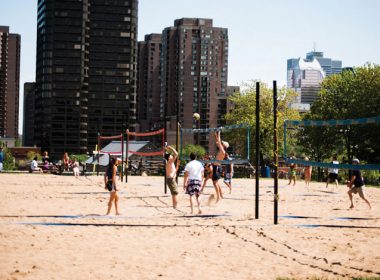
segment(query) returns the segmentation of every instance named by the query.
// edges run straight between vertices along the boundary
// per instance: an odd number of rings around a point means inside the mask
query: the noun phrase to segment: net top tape
[[[199,133],[197,132],[204,133],[213,132],[230,130],[240,128],[249,128],[250,126],[250,125],[246,123],[241,123],[243,124],[238,124],[221,127],[216,128],[198,129],[193,129],[181,128],[181,131],[187,133]]]
[[[160,129],[156,131],[142,133],[134,132],[126,131],[127,135],[138,136],[150,136],[164,133],[165,130],[164,129]]]
[[[350,169],[353,170],[380,170],[380,164],[361,164],[357,165],[347,164],[338,164],[319,162],[302,160],[300,159],[293,159],[287,158],[284,163],[290,164],[288,163],[293,163],[306,166],[312,166],[326,168]]]
[[[200,162],[204,164],[209,163],[213,163],[230,164],[245,164],[249,163],[249,160],[247,159],[241,159],[223,160],[204,160],[196,159]],[[185,160],[190,161],[190,158],[186,157],[181,157],[180,160]]]
[[[310,126],[329,126],[354,125],[363,124],[380,123],[380,116],[375,116],[377,117],[363,118],[356,119],[336,120],[302,120],[304,121],[296,120],[285,120],[284,125],[289,125]]]

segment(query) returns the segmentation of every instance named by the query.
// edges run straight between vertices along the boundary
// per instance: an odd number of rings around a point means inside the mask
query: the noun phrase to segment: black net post
[[[255,130],[256,138],[256,144],[255,165],[256,169],[255,176],[255,196],[256,194],[255,201],[255,218],[258,219],[259,217],[259,172],[260,144],[260,94],[260,83],[256,81],[256,132]]]
[[[274,119],[273,117],[274,125],[274,138],[273,136],[274,142],[273,152],[274,160],[273,168],[274,170],[274,224],[278,224],[278,202],[279,198],[278,193],[278,136],[277,117],[278,111],[277,90],[277,85],[276,81],[273,81],[273,113]]]

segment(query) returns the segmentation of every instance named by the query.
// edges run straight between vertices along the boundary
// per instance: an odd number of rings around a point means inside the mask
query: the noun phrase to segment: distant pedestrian
[[[339,169],[335,167],[333,168],[329,168],[328,171],[328,176],[327,180],[326,187],[327,188],[330,182],[335,182],[336,187],[338,187],[338,175]],[[333,156],[333,161],[330,163],[337,165],[339,164],[339,162],[336,155]]]
[[[198,210],[198,214],[202,213],[199,197],[201,193],[201,186],[203,179],[204,172],[204,168],[201,162],[197,161],[194,153],[191,153],[190,156],[191,161],[185,166],[185,171],[183,187],[186,192],[190,196],[190,200],[191,214],[193,214],[193,202],[192,198],[195,194]]]
[[[295,163],[290,163],[289,168],[288,177],[289,175],[289,181],[288,185],[290,185],[293,180],[293,186],[295,186],[296,182],[296,167],[297,167]],[[294,159],[294,157],[290,157],[290,159]]]
[[[361,198],[366,202],[370,209],[371,209],[371,205],[367,198],[366,199],[364,190],[365,186],[363,178],[361,174],[360,170],[352,170],[352,175],[349,181],[347,181],[347,185],[349,189],[348,193],[349,197],[351,203],[349,208],[354,208],[353,199],[353,194],[354,194],[358,193]],[[360,164],[358,159],[353,159],[352,163],[354,164],[352,165],[356,165]]]
[[[112,157],[111,158],[106,173],[105,172],[104,177],[105,189],[106,189],[110,192],[110,196],[108,204],[108,207],[106,215],[109,215],[112,207],[113,202],[115,206],[116,215],[120,215],[119,211],[118,210],[118,202],[119,198],[117,193],[116,180],[117,167],[116,166],[116,158]]]
[[[312,170],[312,166],[308,165],[305,165],[304,170],[304,178],[306,186],[309,187],[310,181],[311,183]],[[309,158],[307,157],[305,157],[305,161],[309,161]]]
[[[224,180],[223,180],[226,185],[229,189],[229,193],[231,193],[232,189],[232,180],[234,171],[233,166],[233,162],[232,164],[231,158],[230,158],[228,153],[226,153],[225,158],[225,160],[229,160],[231,162],[225,165]]]

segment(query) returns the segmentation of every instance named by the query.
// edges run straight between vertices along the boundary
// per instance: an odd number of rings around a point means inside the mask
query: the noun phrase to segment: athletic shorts
[[[194,179],[190,179],[188,182],[186,189],[186,194],[190,194],[188,195],[193,196],[195,194],[197,196],[199,196],[201,191],[201,181],[199,180]]]
[[[364,185],[360,187],[352,187],[351,190],[352,193],[357,194],[364,196]]]
[[[224,182],[229,183],[233,182],[232,181],[232,178],[231,173],[226,173],[224,178]]]
[[[334,173],[329,173],[328,176],[328,178],[334,181],[338,179],[338,174]]]
[[[173,195],[178,195],[177,184],[175,179],[173,178],[167,178],[166,181],[167,179],[167,184],[170,190],[172,196]]]
[[[219,180],[221,176],[222,172],[222,167],[219,165],[213,165],[213,171],[212,180],[215,181]]]

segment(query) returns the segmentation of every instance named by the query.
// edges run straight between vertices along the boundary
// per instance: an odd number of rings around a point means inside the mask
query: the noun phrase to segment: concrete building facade
[[[18,138],[19,106],[19,91],[20,69],[20,52],[21,36],[18,34],[9,33],[9,27],[5,26],[0,26],[0,137]]]
[[[227,93],[228,51],[228,32],[227,28],[214,27],[212,19],[192,18],[181,18],[174,21],[174,26],[165,28],[162,34],[161,85],[160,114],[161,118],[174,116],[177,121],[185,128],[214,128],[223,124],[223,118]],[[192,135],[184,138],[184,142],[198,144],[204,147],[211,153],[215,153],[215,143],[207,133]],[[200,114],[200,121],[196,122],[192,116],[196,112]]]
[[[160,116],[161,69],[161,63],[160,63],[162,48],[162,34],[150,34],[145,36],[145,40],[138,43],[138,72],[137,95],[137,119],[140,126],[138,130],[143,131],[156,130],[162,127],[163,123]]]

